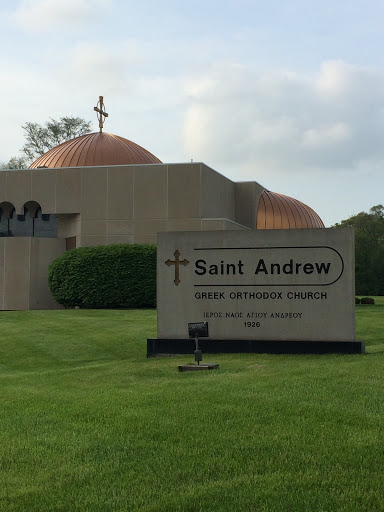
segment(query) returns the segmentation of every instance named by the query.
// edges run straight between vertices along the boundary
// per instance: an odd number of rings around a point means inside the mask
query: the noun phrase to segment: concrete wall
[[[47,276],[49,262],[65,251],[66,241],[68,247],[89,246],[116,243],[157,243],[157,232],[171,231],[243,230],[253,228],[255,220],[255,202],[262,187],[252,183],[236,184],[202,163],[187,163],[183,164],[133,165],[122,166],[25,170],[0,172],[0,203],[12,203],[2,205],[5,213],[14,205],[16,214],[23,214],[25,204],[32,200],[40,204],[43,214],[56,214],[58,218],[58,239],[13,237],[0,239],[0,309],[49,309],[57,307],[48,291]]]
[[[48,267],[52,260],[57,257],[65,251],[65,240],[50,238],[36,238],[11,237],[7,238],[0,238],[0,310],[54,309],[60,307],[53,299],[48,287]]]
[[[0,202],[7,201],[14,205],[17,213],[23,213],[23,206],[29,201],[35,201],[41,205],[43,213],[57,214],[58,218],[58,238],[76,238],[76,246],[103,245],[113,243],[156,243],[157,233],[161,231],[192,231],[240,229],[254,229],[258,198],[264,189],[254,182],[236,184],[202,163],[186,163],[182,164],[170,164],[50,169],[39,169],[20,171],[5,171],[0,173]]]
[[[240,182],[234,183],[234,187],[235,221],[252,229],[256,229],[257,215],[257,211],[260,197],[265,188],[255,182]]]
[[[114,243],[156,243],[158,231],[200,231],[208,229],[247,229],[235,220],[235,192],[234,183],[202,163],[189,163],[187,164],[174,164],[104,167],[82,169],[81,203],[80,224],[78,236],[78,246],[99,245]]]

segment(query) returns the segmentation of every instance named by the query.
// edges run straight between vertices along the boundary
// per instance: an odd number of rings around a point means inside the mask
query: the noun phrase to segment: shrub
[[[58,303],[66,307],[103,308],[153,308],[156,304],[156,245],[142,245],[114,244],[114,245],[91,247],[84,247],[68,251],[52,262],[49,268],[48,282],[52,295]]]
[[[361,303],[361,299],[357,297],[355,297],[355,304],[360,304]]]
[[[362,297],[360,303],[363,304],[369,304],[371,305],[375,303],[374,299],[372,298],[366,297]]]

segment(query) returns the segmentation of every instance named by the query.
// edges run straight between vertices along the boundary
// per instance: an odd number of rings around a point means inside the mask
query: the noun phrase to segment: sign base
[[[361,354],[365,353],[365,342],[360,340],[356,341],[289,341],[255,340],[222,340],[200,339],[199,346],[204,354],[233,353],[255,353],[259,354],[263,353],[276,354],[324,354],[331,353],[354,354]],[[193,354],[195,347],[195,342],[191,339],[169,339],[151,338],[147,340],[147,357],[153,357],[172,354],[175,355]]]
[[[199,365],[195,364],[189,364],[179,365],[177,369],[181,372],[188,371],[196,371],[211,370],[220,368],[218,363],[200,363]]]

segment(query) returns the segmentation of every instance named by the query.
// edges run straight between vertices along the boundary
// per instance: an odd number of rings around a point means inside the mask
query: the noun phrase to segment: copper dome
[[[324,228],[324,224],[316,212],[302,202],[287,196],[265,190],[260,197],[256,220],[257,222],[256,229],[281,229],[304,228]]]
[[[113,134],[96,132],[84,135],[63,143],[53,148],[41,156],[30,165],[30,169],[41,167],[55,168],[66,167],[74,167],[135,164],[147,164],[162,163],[159,159],[145,149],[131,141]]]

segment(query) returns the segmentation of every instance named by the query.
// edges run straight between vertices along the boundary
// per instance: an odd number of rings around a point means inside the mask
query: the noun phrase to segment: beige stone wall
[[[40,203],[43,213],[57,214],[58,218],[58,238],[76,237],[76,246],[103,245],[113,243],[156,243],[157,233],[163,231],[192,231],[240,229],[254,228],[258,199],[264,189],[255,182],[235,183],[202,163],[172,164],[50,169],[39,169],[20,171],[7,171],[0,173],[0,202],[8,201],[14,205],[17,213],[22,213],[24,204],[32,200]]]
[[[47,212],[45,213],[67,214],[71,213],[75,214],[81,212],[82,206],[82,179],[81,181],[82,172],[82,168],[70,168],[68,169],[56,169],[55,194],[55,212]],[[46,172],[50,173],[51,169],[47,169]],[[33,169],[31,172],[35,172]]]
[[[201,231],[219,231],[236,230],[234,231],[241,230],[249,230],[249,228],[230,220],[226,219],[211,219],[202,219],[201,224]]]
[[[57,307],[49,293],[47,281],[47,271],[49,263],[65,250],[67,238],[72,248],[75,238],[77,247],[122,243],[157,243],[157,232],[169,231],[241,230],[254,228],[258,198],[264,189],[254,182],[236,184],[202,163],[174,164],[23,170],[0,172],[0,202],[10,202],[15,208],[17,214],[22,214],[24,205],[31,200],[40,204],[43,214],[56,214],[58,218],[58,239],[30,238],[13,237],[0,239],[0,309],[41,309]]]
[[[50,263],[59,256],[65,252],[65,240],[61,239],[39,238],[30,238],[30,279],[29,302],[29,309],[53,309],[62,308],[54,300],[49,290],[48,283],[48,268]]]
[[[234,192],[235,214],[235,221],[252,229],[256,229],[256,222],[258,205],[261,194],[265,190],[262,186],[255,182],[239,182],[234,184]]]
[[[29,309],[30,271],[30,239],[26,238],[11,238],[0,238],[0,299],[0,306],[2,310],[22,310]]]
[[[58,214],[58,237],[60,238],[79,237],[81,233],[81,219],[80,214]]]
[[[0,196],[0,201],[9,201],[14,205],[17,213],[22,213],[22,206],[32,197],[31,182],[31,174],[25,171],[12,171],[8,172],[5,172],[5,179],[1,180],[3,181]]]
[[[48,287],[48,267],[52,260],[57,257],[65,251],[65,241],[60,239],[40,238],[8,237],[10,238],[0,238],[0,310],[54,309],[60,307],[53,299]]]
[[[201,163],[189,163],[187,164],[171,164],[88,168],[82,169],[82,193],[80,224],[80,233],[78,237],[78,246],[101,245],[112,243],[156,243],[158,231],[201,231],[209,229],[246,229],[251,226],[242,225],[236,218],[235,186],[233,182]],[[251,197],[255,197],[254,186],[250,183]],[[254,208],[249,216],[254,216]]]
[[[201,198],[202,196],[202,218],[225,218],[229,220],[234,220],[234,183],[217,172],[202,164]]]

